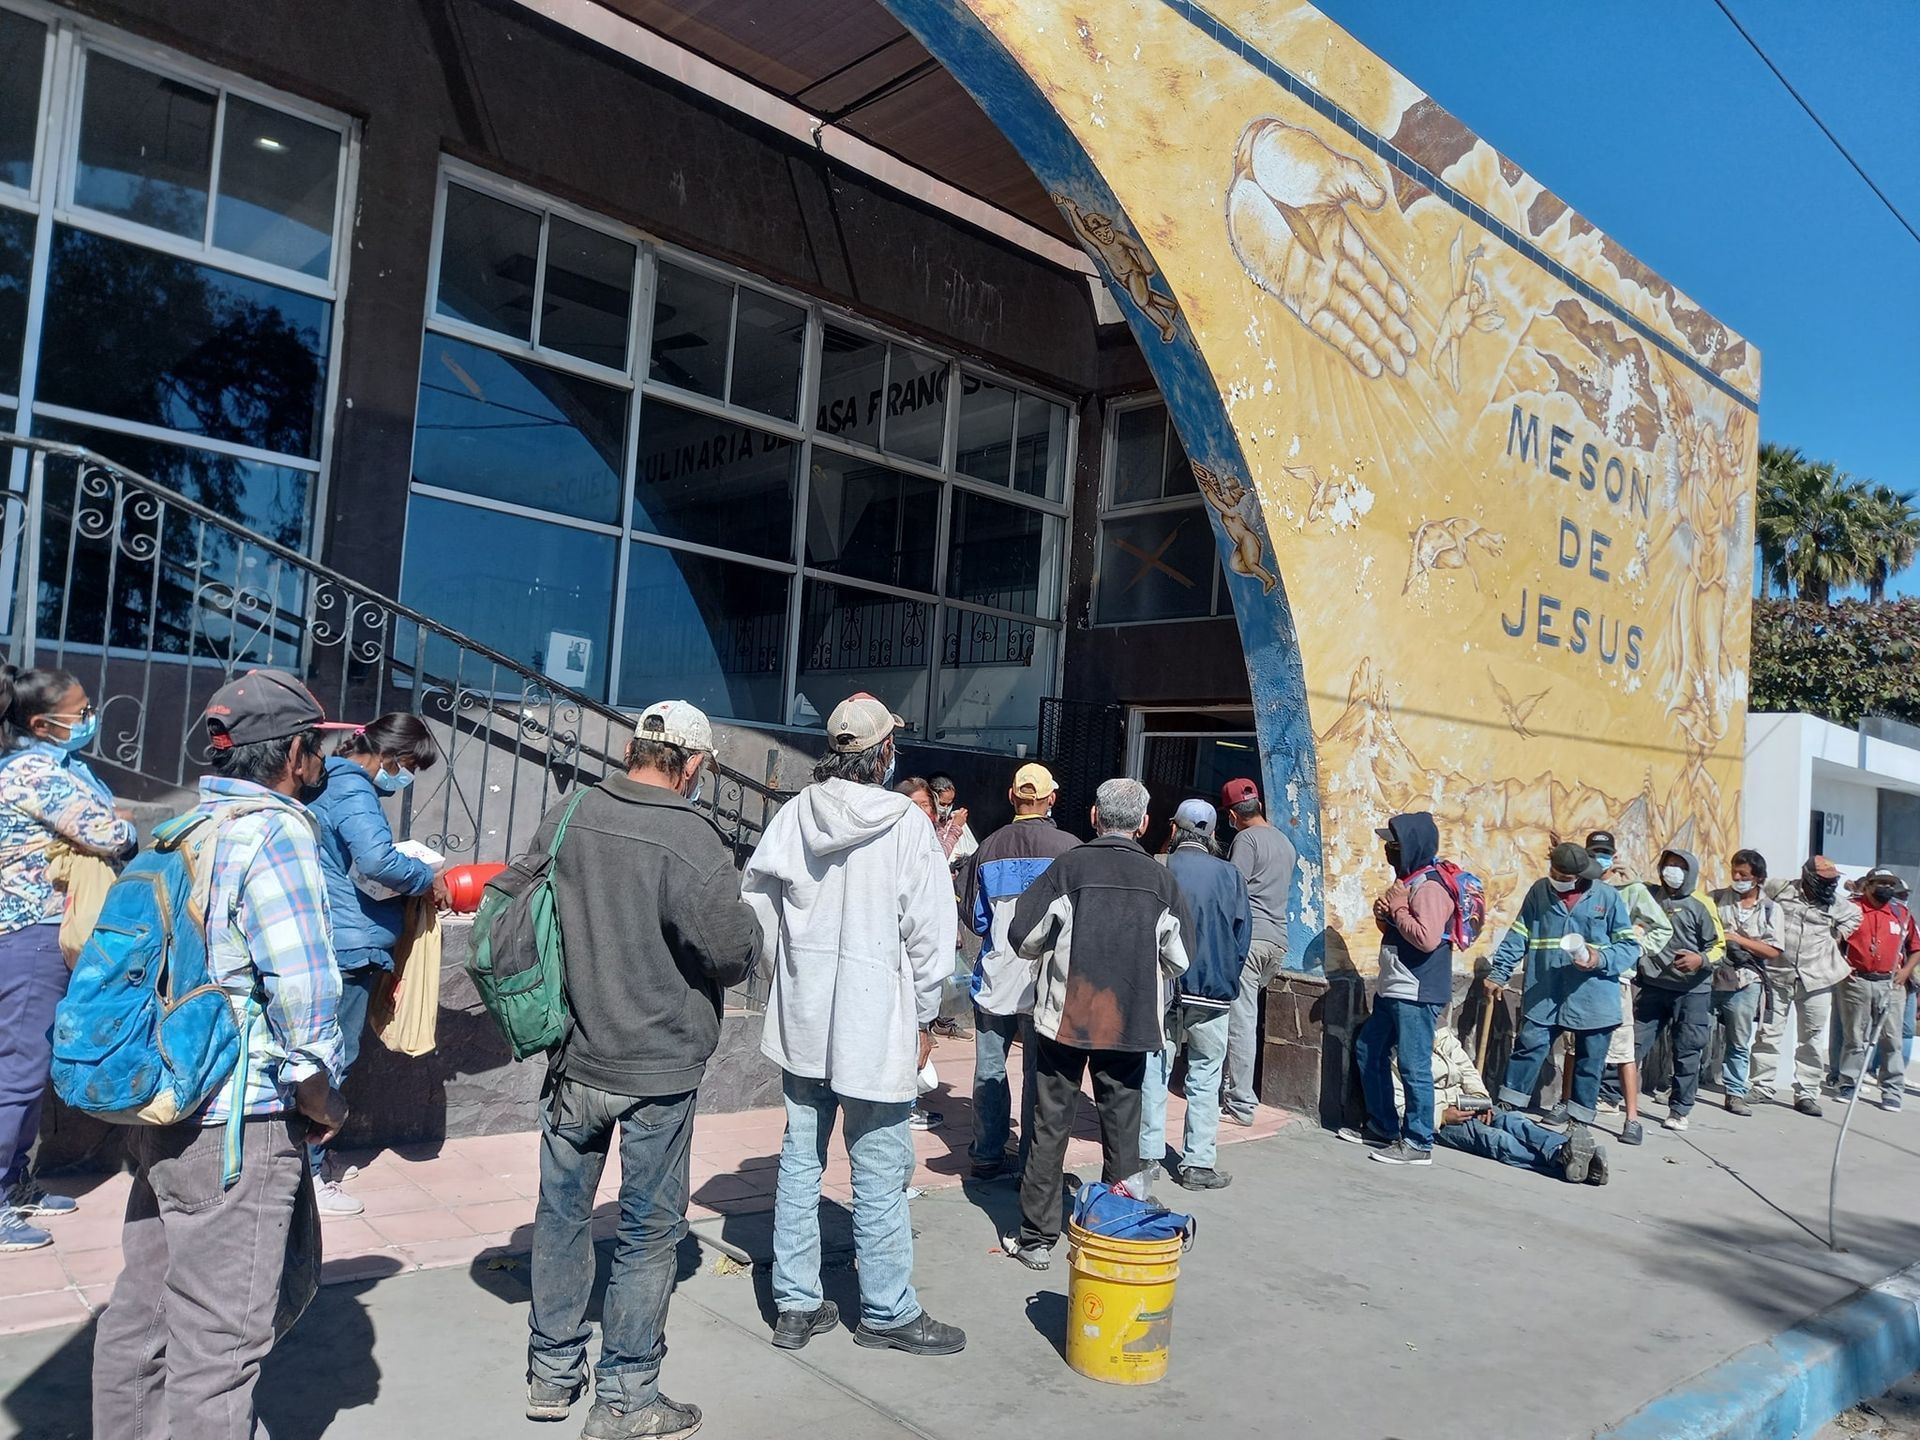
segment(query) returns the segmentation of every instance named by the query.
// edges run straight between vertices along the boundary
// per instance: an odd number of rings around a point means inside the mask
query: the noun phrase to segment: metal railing
[[[100,713],[99,735],[86,753],[109,767],[132,801],[168,799],[205,769],[205,741],[196,723],[213,691],[238,672],[271,665],[301,674],[334,717],[369,719],[398,709],[418,713],[434,731],[444,758],[403,801],[400,829],[459,862],[505,860],[525,849],[547,808],[574,789],[622,768],[632,718],[155,481],[76,446],[0,433],[0,456],[13,470],[0,517],[0,628],[13,664],[68,669],[87,687]],[[787,791],[718,763],[700,803],[742,863]]]

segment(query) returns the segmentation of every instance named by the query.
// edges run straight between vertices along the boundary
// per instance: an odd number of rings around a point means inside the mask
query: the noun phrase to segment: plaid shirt
[[[80,761],[55,745],[30,740],[0,761],[0,933],[8,933],[39,923],[60,921],[65,900],[47,879],[48,849],[56,839],[64,839],[76,848],[112,858],[132,851],[137,839],[134,825],[117,817],[108,788]]]
[[[293,1085],[312,1074],[340,1075],[343,1044],[337,1014],[341,983],[335,961],[313,818],[300,803],[250,782],[208,776],[200,781],[200,811],[211,811],[222,803],[271,801],[271,808],[234,819],[215,837],[207,917],[211,974],[235,999],[236,1021],[244,1021],[243,999],[258,988],[265,1014],[253,1027],[246,1114],[269,1115],[294,1110]],[[203,1125],[223,1124],[229,1109],[224,1084],[201,1115]]]

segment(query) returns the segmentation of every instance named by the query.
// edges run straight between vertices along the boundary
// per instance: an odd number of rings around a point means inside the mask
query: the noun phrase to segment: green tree
[[[1912,565],[1920,548],[1920,512],[1915,509],[1913,496],[1899,492],[1889,486],[1876,484],[1865,488],[1864,511],[1867,528],[1869,568],[1866,583],[1869,601],[1877,603],[1885,599],[1887,587],[1892,577]]]
[[[1892,577],[1911,565],[1920,549],[1920,516],[1910,495],[1847,475],[1828,462],[1810,461],[1797,449],[1766,443],[1760,448],[1755,529],[1762,600],[1776,590],[1785,597],[1828,604],[1835,594],[1861,586],[1873,601],[1883,600]]]

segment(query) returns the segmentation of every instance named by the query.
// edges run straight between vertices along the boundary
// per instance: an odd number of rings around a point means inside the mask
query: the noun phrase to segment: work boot
[[[1642,1144],[1644,1140],[1644,1131],[1641,1122],[1636,1119],[1627,1121],[1623,1124],[1620,1138],[1622,1143],[1626,1145],[1637,1146]]]
[[[661,1393],[652,1404],[638,1411],[624,1411],[604,1402],[597,1401],[590,1412],[580,1440],[683,1440],[700,1429],[703,1414],[697,1406],[676,1404]]]
[[[803,1349],[813,1337],[831,1331],[838,1322],[839,1313],[835,1302],[826,1301],[814,1309],[785,1311],[779,1313],[771,1341],[775,1347],[790,1350]]]
[[[1739,1095],[1727,1094],[1725,1101],[1725,1108],[1731,1113],[1738,1116],[1749,1116],[1754,1112],[1746,1097]]]
[[[942,1356],[959,1353],[965,1347],[965,1335],[962,1329],[936,1321],[924,1311],[904,1325],[883,1329],[875,1329],[862,1322],[853,1334],[855,1343],[867,1348],[901,1350],[913,1355]]]
[[[1050,1267],[1052,1247],[1038,1244],[1024,1246],[1016,1235],[1002,1236],[1001,1245],[1004,1254],[1032,1270],[1045,1271]]]
[[[1231,1182],[1231,1176],[1210,1167],[1181,1167],[1174,1176],[1176,1183],[1187,1190],[1216,1190],[1226,1188]]]
[[[1431,1149],[1417,1147],[1399,1139],[1391,1145],[1373,1152],[1370,1158],[1378,1162],[1393,1165],[1416,1166],[1430,1166],[1432,1162]]]
[[[1596,1145],[1590,1163],[1585,1184],[1604,1187],[1609,1181],[1609,1169],[1604,1146]]]
[[[1821,1117],[1824,1111],[1818,1100],[1811,1096],[1800,1096],[1794,1103],[1793,1107],[1796,1112],[1806,1116],[1817,1118]]]
[[[1596,1147],[1591,1130],[1585,1124],[1575,1123],[1569,1125],[1566,1142],[1561,1151],[1561,1163],[1564,1178],[1568,1183],[1581,1184],[1587,1181]]]
[[[584,1381],[568,1386],[557,1385],[529,1376],[527,1381],[526,1418],[538,1421],[555,1421],[565,1419],[572,1405],[580,1396],[585,1388]]]

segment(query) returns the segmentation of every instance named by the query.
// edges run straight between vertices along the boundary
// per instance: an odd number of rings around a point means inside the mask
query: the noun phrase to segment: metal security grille
[[[1061,795],[1055,810],[1065,828],[1081,832],[1100,782],[1124,772],[1126,753],[1126,710],[1122,706],[1049,697],[1041,700],[1038,755],[1054,774]]]

